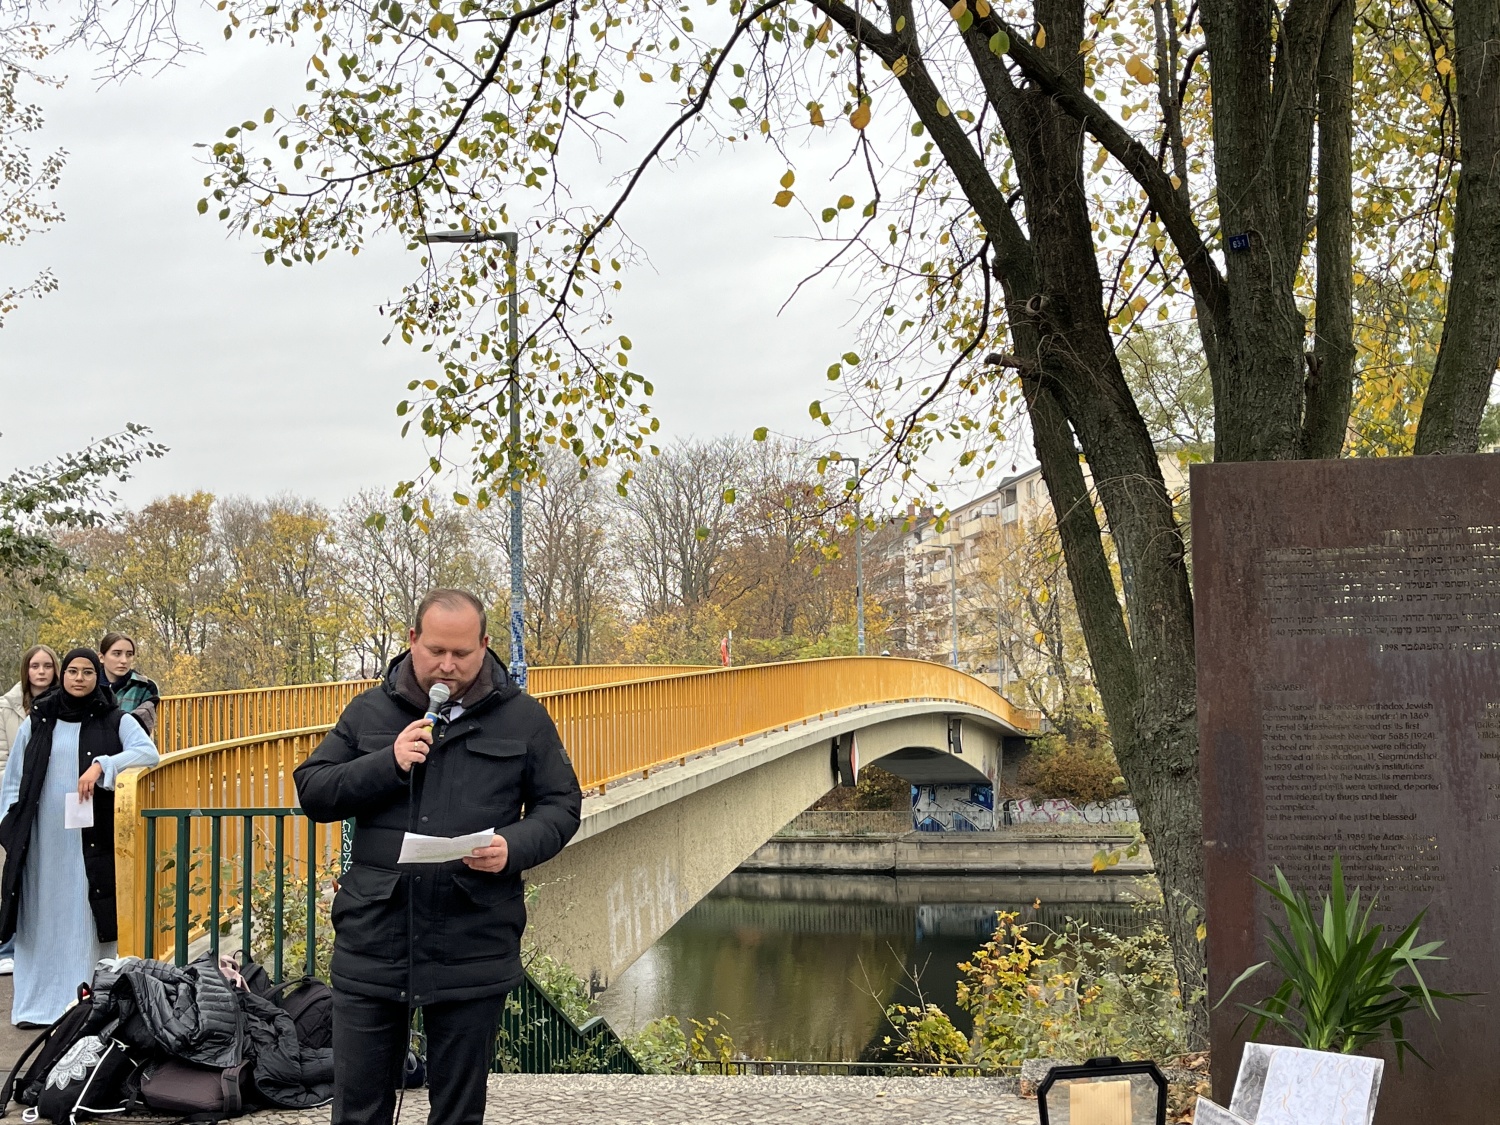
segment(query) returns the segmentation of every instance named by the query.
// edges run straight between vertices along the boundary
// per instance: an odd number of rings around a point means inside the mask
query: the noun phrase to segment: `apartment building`
[[[1025,546],[1022,540],[1045,532],[1052,520],[1050,497],[1038,466],[1011,475],[987,492],[951,510],[941,528],[932,509],[914,510],[879,527],[867,547],[868,596],[881,605],[888,622],[886,651],[951,664],[1002,689],[1019,675],[1015,630],[1022,627],[1011,610],[1017,592],[1006,587],[1018,580],[1016,568],[1003,566],[998,556]],[[1168,492],[1180,503],[1186,496],[1187,476],[1181,457],[1168,450],[1159,457]],[[1066,581],[1057,565],[1054,581]]]

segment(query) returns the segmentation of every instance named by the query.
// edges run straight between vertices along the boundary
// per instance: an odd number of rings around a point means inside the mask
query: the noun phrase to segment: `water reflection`
[[[1143,887],[1139,879],[1105,876],[1041,877],[916,877],[735,873],[692,910],[600,996],[600,1011],[621,1031],[633,1031],[658,1014],[673,1013],[683,1022],[720,1015],[740,1051],[755,1057],[813,1060],[865,1060],[882,1057],[883,1007],[892,1002],[916,1003],[918,994],[948,1011],[965,1032],[968,1020],[953,1006],[959,964],[992,934],[996,909],[1019,910],[1026,919],[1057,927],[1066,916],[1085,918],[1120,934],[1137,933],[1147,920],[1137,903]]]

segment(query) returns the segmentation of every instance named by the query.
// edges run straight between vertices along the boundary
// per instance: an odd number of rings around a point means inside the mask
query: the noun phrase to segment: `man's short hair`
[[[459,610],[466,607],[472,608],[479,615],[481,640],[488,636],[487,617],[483,604],[479,598],[469,591],[458,588],[434,588],[424,596],[417,609],[415,623],[413,627],[415,635],[420,636],[425,615],[433,606],[438,605],[450,610]]]

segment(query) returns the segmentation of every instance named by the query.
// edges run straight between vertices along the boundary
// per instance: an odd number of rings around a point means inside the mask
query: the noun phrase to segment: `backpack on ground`
[[[227,955],[221,959],[221,967],[226,961],[240,977],[248,991],[263,997],[270,997],[275,988],[265,968],[251,958],[244,956],[241,950],[231,957]]]
[[[216,1122],[241,1115],[253,1107],[250,1099],[252,1066],[248,1061],[229,1068],[207,1067],[171,1058],[148,1069],[141,1081],[140,1097],[148,1107],[166,1113],[180,1115],[188,1122]]]
[[[87,983],[78,986],[78,999],[52,1024],[41,1032],[24,1050],[0,1089],[0,1117],[5,1116],[12,1100],[35,1108],[54,1066],[85,1034],[92,1016],[93,994]]]
[[[142,1066],[124,1044],[112,1038],[89,1034],[81,1037],[59,1059],[50,1072],[37,1102],[36,1113],[59,1125],[76,1125],[79,1118],[126,1113],[132,1109],[138,1096]]]
[[[271,991],[269,997],[292,1017],[300,1046],[316,1048],[328,1048],[332,1046],[333,1010],[333,994],[329,985],[311,976],[305,976],[297,980],[285,982]]]

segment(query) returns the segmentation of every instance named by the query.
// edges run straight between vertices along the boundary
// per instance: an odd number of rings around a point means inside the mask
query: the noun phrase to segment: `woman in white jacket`
[[[59,680],[58,657],[54,650],[45,645],[35,645],[22,656],[20,668],[22,678],[4,695],[0,697],[0,769],[2,769],[21,724],[30,712],[33,701]]]

